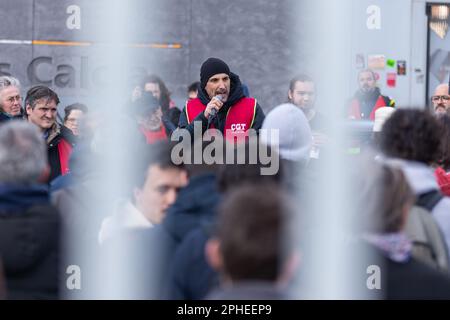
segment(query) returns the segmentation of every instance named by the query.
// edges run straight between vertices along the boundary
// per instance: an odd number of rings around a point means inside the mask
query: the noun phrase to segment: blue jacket
[[[205,246],[209,238],[209,233],[207,229],[200,227],[190,233],[178,247],[172,260],[168,286],[167,298],[173,300],[200,300],[205,298],[210,291],[219,286],[219,277],[217,273],[207,262],[205,256]]]
[[[166,232],[171,235],[175,245],[174,255],[171,260],[169,281],[166,294],[168,299],[200,299],[204,297],[212,285],[216,283],[216,273],[210,268],[205,259],[203,253],[205,244],[209,236],[207,231],[215,221],[216,217],[216,210],[221,197],[217,189],[217,184],[216,177],[212,174],[205,174],[191,178],[188,186],[180,191],[176,201],[169,211],[162,225]]]
[[[188,185],[179,192],[176,201],[168,210],[167,215],[161,226],[171,237],[174,242],[179,244],[189,232],[198,227],[212,222],[215,216],[216,207],[220,200],[220,196],[217,188],[215,175],[210,173],[197,176],[191,178]]]

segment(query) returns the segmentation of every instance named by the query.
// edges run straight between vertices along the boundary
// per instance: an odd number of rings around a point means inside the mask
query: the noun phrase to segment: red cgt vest
[[[69,159],[73,148],[71,144],[63,138],[62,137],[57,146],[58,150],[59,157],[61,169],[61,175],[65,175],[69,173],[70,172],[69,165]]]
[[[353,99],[351,103],[351,106],[349,112],[349,117],[355,120],[361,120],[361,116],[360,105],[359,101],[357,99]],[[371,112],[369,117],[373,122],[375,118],[375,111],[382,107],[389,106],[389,104],[382,95],[380,95],[377,100],[374,107]]]
[[[255,118],[257,101],[253,98],[243,97],[235,104],[228,109],[224,129],[224,134],[225,138],[230,139],[238,138],[239,139],[247,136],[247,130],[252,127]],[[186,107],[187,122],[190,123],[201,113],[207,108],[201,101],[197,98],[187,102]],[[214,128],[212,124],[210,128]]]
[[[161,126],[159,130],[158,131],[154,131],[148,130],[142,127],[138,128],[141,132],[145,136],[147,144],[152,144],[158,141],[163,140],[167,140],[168,138],[165,128],[163,124],[161,124]]]

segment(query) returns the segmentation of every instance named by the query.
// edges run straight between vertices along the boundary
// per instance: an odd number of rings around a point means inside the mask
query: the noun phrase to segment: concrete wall
[[[130,48],[128,62],[129,74],[127,79],[109,79],[104,71],[115,66],[108,66],[95,54],[96,46],[78,46],[11,44],[11,40],[27,41],[32,40],[73,41],[99,43],[96,34],[105,6],[113,5],[111,1],[97,0],[1,0],[0,5],[0,41],[0,73],[13,75],[19,78],[26,89],[33,84],[44,83],[53,87],[63,97],[63,104],[78,100],[86,101],[104,81],[122,81],[129,84],[139,75],[149,72],[159,73],[173,93],[173,97],[179,105],[184,101],[186,88],[189,83],[199,80],[199,69],[202,62],[211,55],[224,59],[249,87],[251,94],[257,98],[264,109],[268,110],[285,99],[289,79],[297,72],[306,71],[311,67],[304,62],[309,50],[297,45],[303,38],[300,1],[292,0],[270,1],[249,0],[245,1],[231,0],[225,2],[216,0],[137,0],[127,1],[132,19],[131,23],[116,19],[110,23],[123,23],[133,36],[122,40],[126,43],[180,43],[182,49]],[[66,25],[73,12],[66,11],[71,4],[80,7],[80,28],[71,29]]]
[[[187,85],[199,79],[200,64],[208,57],[215,56],[224,59],[249,87],[252,95],[256,97],[266,111],[285,100],[289,79],[298,72],[314,73],[315,66],[311,63],[318,55],[324,59],[333,59],[333,52],[322,52],[320,37],[308,38],[314,28],[327,22],[308,12],[307,1],[293,0],[266,1],[254,0],[237,0],[133,0],[120,2],[128,5],[130,20],[117,18],[108,23],[120,24],[129,31],[127,39],[119,39],[124,43],[143,43],[182,44],[180,49],[130,48],[127,64],[128,74],[125,79],[116,79],[107,75],[107,68],[115,70],[119,66],[108,66],[98,52],[98,30],[107,6],[111,6],[121,0],[1,0],[0,5],[0,74],[13,74],[23,82],[25,89],[35,83],[45,83],[54,87],[63,98],[63,104],[79,100],[85,101],[106,81],[119,81],[131,86],[139,75],[152,72],[160,75],[173,93],[173,98],[180,107],[184,102]],[[399,106],[423,107],[426,101],[427,51],[427,30],[425,10],[426,0],[347,0],[352,4],[347,16],[351,26],[348,33],[350,38],[349,58],[335,63],[341,63],[351,70],[351,77],[343,77],[346,84],[346,94],[349,98],[357,88],[356,77],[359,69],[356,63],[356,55],[362,56],[366,67],[369,55],[381,54],[390,59],[406,61],[407,71],[405,76],[397,75],[396,86],[392,88],[387,86],[387,73],[397,73],[397,66],[376,70],[380,76],[379,85],[384,93],[395,98]],[[13,44],[8,40],[53,40],[91,42],[96,45],[86,47],[76,46]],[[79,29],[68,29],[67,22],[71,15],[67,10],[73,4],[80,8],[81,25]],[[369,29],[366,24],[371,14],[366,9],[374,5],[380,9],[380,29]],[[320,92],[328,89],[318,81],[318,105],[321,104]],[[116,40],[117,36],[111,33],[110,40]],[[433,86],[435,82],[432,78],[429,85]],[[443,3],[450,1],[436,0]]]

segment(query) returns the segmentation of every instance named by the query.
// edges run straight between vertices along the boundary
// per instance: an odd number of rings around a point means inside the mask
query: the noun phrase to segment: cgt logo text
[[[240,124],[232,124],[231,127],[232,132],[237,133],[241,133],[245,132],[246,128],[246,123],[242,123]]]

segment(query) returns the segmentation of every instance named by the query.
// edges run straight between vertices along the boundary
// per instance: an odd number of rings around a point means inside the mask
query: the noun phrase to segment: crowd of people
[[[94,107],[79,102],[65,106],[62,121],[58,120],[59,97],[55,91],[44,85],[31,86],[22,99],[22,88],[18,79],[8,76],[0,76],[0,296],[9,299],[63,299],[71,297],[71,290],[87,291],[80,297],[104,298],[88,292],[92,288],[85,275],[94,272],[86,261],[78,261],[70,254],[84,245],[92,249],[100,268],[108,268],[105,256],[118,248],[117,243],[126,243],[131,250],[119,253],[133,290],[116,298],[155,299],[290,299],[315,297],[306,289],[302,290],[302,271],[309,257],[302,243],[304,233],[321,231],[308,225],[306,217],[316,214],[313,202],[319,201],[314,186],[331,193],[325,179],[319,179],[336,143],[332,128],[335,121],[316,107],[316,86],[311,76],[298,74],[286,85],[287,99],[266,114],[225,61],[210,57],[201,65],[199,81],[188,86],[185,106],[176,106],[166,85],[158,75],[146,75],[124,103],[123,113],[132,124],[132,141],[117,152],[132,154],[127,170],[129,183],[121,187],[121,196],[108,212],[93,212],[98,192],[113,173],[101,170],[91,164],[108,162],[98,148],[102,138],[96,134],[103,124]],[[362,256],[352,257],[354,275],[351,298],[400,299],[450,299],[449,251],[450,245],[450,93],[448,84],[440,84],[424,110],[399,107],[377,87],[375,73],[368,69],[358,72],[359,88],[342,110],[342,121],[371,121],[373,129],[368,140],[354,135],[340,150],[349,164],[348,179],[354,205],[355,226],[347,230],[344,246],[349,253],[364,252]],[[232,154],[241,155],[240,162],[197,161],[198,155],[227,153],[231,144]],[[79,265],[83,273],[80,288],[68,287],[66,270],[69,265]],[[266,149],[279,163],[274,174],[262,174],[269,164],[259,154]],[[367,267],[380,266],[381,278],[369,286]],[[175,161],[173,155],[176,144],[182,142],[194,147],[183,150],[182,161]],[[348,146],[358,146],[359,153],[350,152]],[[188,141],[180,141],[184,134],[189,136]]]

